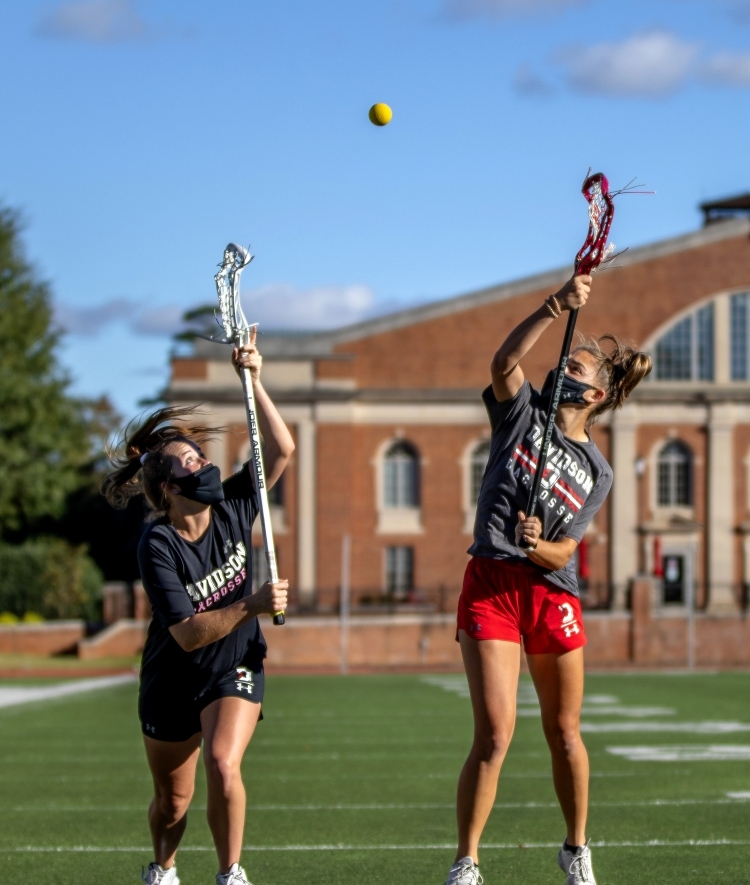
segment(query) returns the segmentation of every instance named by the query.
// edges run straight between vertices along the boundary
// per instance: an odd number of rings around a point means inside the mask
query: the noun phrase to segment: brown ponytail
[[[607,393],[606,397],[590,412],[588,424],[593,423],[604,412],[622,407],[634,389],[652,370],[652,359],[647,353],[638,351],[620,342],[615,336],[607,334],[596,340],[584,340],[575,348],[591,354],[595,358],[597,365],[596,379]],[[611,353],[604,352],[600,344],[606,341],[612,343]]]
[[[199,450],[204,443],[224,430],[197,424],[184,424],[199,411],[194,407],[165,407],[154,412],[139,424],[134,420],[125,427],[121,440],[108,453],[109,460],[115,469],[102,482],[102,492],[110,504],[119,509],[125,508],[132,497],[143,493],[152,509],[151,519],[167,514],[169,507],[169,499],[161,485],[172,477],[173,455],[167,450],[170,444],[183,441],[195,445]]]

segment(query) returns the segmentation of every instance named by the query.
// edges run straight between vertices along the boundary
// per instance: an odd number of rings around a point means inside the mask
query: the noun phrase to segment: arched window
[[[711,303],[697,310],[677,323],[657,340],[655,350],[655,376],[657,380],[697,380],[712,381],[714,377],[714,305]]]
[[[683,443],[673,440],[666,444],[658,454],[657,463],[657,505],[663,507],[691,506],[691,456],[690,451]]]
[[[490,449],[490,445],[489,441],[483,441],[472,451],[470,461],[470,502],[472,506],[476,506],[489,457]]]
[[[408,442],[400,441],[390,446],[384,457],[383,483],[383,502],[386,508],[419,508],[419,467],[417,451]]]
[[[730,297],[730,358],[731,380],[735,381],[750,380],[750,368],[748,356],[750,351],[749,342],[750,327],[749,318],[750,299],[748,293],[738,293]]]

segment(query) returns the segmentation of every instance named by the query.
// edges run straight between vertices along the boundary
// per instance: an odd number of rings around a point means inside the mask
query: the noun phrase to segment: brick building
[[[486,458],[489,427],[479,393],[489,382],[489,361],[508,330],[566,280],[567,267],[328,332],[261,336],[265,384],[295,435],[296,453],[272,505],[281,573],[290,579],[301,605],[335,605],[340,584],[342,535],[352,537],[351,578],[353,600],[406,599],[449,610],[458,594],[471,535],[476,495]],[[621,412],[607,416],[594,427],[594,438],[615,471],[612,493],[588,531],[578,559],[585,604],[592,608],[625,609],[629,585],[638,573],[663,576],[655,609],[676,614],[692,600],[709,615],[731,615],[743,607],[750,576],[750,220],[740,217],[720,218],[722,204],[710,204],[702,230],[625,253],[618,268],[598,275],[590,302],[579,317],[579,330],[596,336],[609,331],[652,353],[656,368]],[[246,458],[247,444],[240,386],[223,348],[198,339],[189,358],[174,358],[167,397],[172,403],[207,403],[215,420],[233,430],[210,449],[211,458],[226,472]],[[536,386],[557,360],[565,320],[552,326],[523,367]]]

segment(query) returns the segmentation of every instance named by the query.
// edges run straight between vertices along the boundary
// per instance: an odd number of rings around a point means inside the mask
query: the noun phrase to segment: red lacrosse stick
[[[581,190],[589,205],[589,226],[586,239],[575,259],[575,276],[591,274],[609,255],[614,247],[606,245],[614,214],[613,196],[609,191],[608,180],[601,172],[586,177]],[[547,472],[546,465],[554,422],[559,404],[563,380],[577,320],[578,308],[570,312],[554,383],[552,398],[546,422],[540,451],[527,505],[526,515],[528,519],[536,514],[542,479]],[[529,547],[522,539],[520,547]]]

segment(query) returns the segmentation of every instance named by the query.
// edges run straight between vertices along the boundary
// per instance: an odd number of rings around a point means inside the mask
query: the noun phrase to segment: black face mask
[[[221,478],[220,470],[217,466],[210,464],[186,476],[177,478],[173,477],[172,482],[178,487],[185,498],[204,504],[215,505],[224,500],[224,493]]]
[[[583,398],[583,394],[588,390],[596,389],[597,387],[578,381],[565,373],[563,380],[560,396],[560,404],[578,404],[591,405]],[[552,369],[547,375],[541,391],[541,396],[547,403],[551,403],[553,393],[556,369]]]

